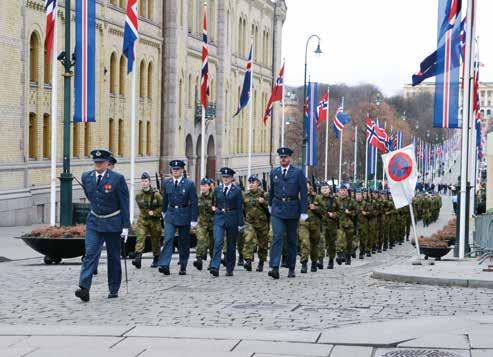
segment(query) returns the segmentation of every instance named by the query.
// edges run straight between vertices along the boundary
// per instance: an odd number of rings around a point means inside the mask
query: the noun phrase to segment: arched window
[[[153,65],[151,61],[148,66],[147,85],[147,97],[150,99],[152,99],[153,89],[152,91],[153,79]]]
[[[29,115],[29,128],[28,149],[28,153],[29,159],[34,160],[36,159],[37,155],[37,119],[36,114],[31,112]]]
[[[127,65],[125,56],[122,55],[120,58],[119,71],[119,93],[121,96],[125,96],[125,84]]]
[[[109,119],[108,138],[108,147],[111,152],[114,152],[115,147],[114,136],[115,126],[113,117]]]
[[[30,51],[29,55],[30,71],[30,82],[38,84],[39,74],[39,60],[40,40],[37,32],[32,32],[30,39]]]
[[[259,60],[261,57],[261,51],[259,47],[258,34],[258,26],[255,26],[253,30],[254,40],[254,50],[256,62],[259,62]]]
[[[116,54],[114,53],[112,53],[110,59],[110,94],[116,94]]]
[[[42,134],[43,140],[42,144],[43,148],[43,158],[50,158],[51,142],[50,119],[50,115],[45,113],[43,116],[43,136]]]
[[[188,13],[188,25],[187,23],[189,33],[193,33],[194,31],[195,18],[194,9],[194,1],[192,0],[188,0],[188,5],[187,9]]]
[[[147,0],[140,0],[140,4],[138,8],[139,15],[145,17],[147,16]]]
[[[269,67],[271,67],[271,63],[270,59],[271,57],[270,53],[269,32],[266,32],[266,48],[265,59],[266,57],[265,64]]]
[[[144,129],[142,120],[139,120],[138,125],[138,155],[141,156],[143,155],[144,149],[144,145],[143,141],[144,137],[143,138],[144,133],[143,131]]]
[[[152,20],[153,16],[153,2],[152,0],[148,0],[147,9],[147,18],[150,20]]]
[[[139,95],[142,98],[146,97],[145,96],[145,91],[146,87],[145,83],[145,79],[146,65],[144,60],[142,60],[140,66],[140,76]]]
[[[91,127],[91,123],[90,122],[86,122],[85,124],[84,122],[84,154],[83,152],[84,157],[89,157],[92,145],[91,140],[91,135],[90,131]]]
[[[50,85],[51,83],[52,78],[52,73],[51,69],[52,69],[51,63],[51,59],[49,57],[48,60],[46,55],[47,51],[45,49],[44,54],[44,84],[46,85]]]
[[[146,155],[150,156],[151,154],[151,122],[149,121],[147,121],[146,128]]]
[[[73,126],[73,142],[72,140],[73,148],[73,157],[79,158],[80,156],[80,123],[75,123],[74,121]]]
[[[117,145],[118,143],[117,151],[116,151],[118,156],[123,156],[124,147],[123,149],[124,141],[124,129],[123,120],[121,119],[119,119],[118,124],[118,140]]]

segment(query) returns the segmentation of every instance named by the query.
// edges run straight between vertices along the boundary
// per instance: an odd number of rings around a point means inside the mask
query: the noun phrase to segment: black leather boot
[[[294,268],[290,268],[288,274],[288,278],[292,278],[296,277],[295,273],[295,269]]]
[[[251,270],[252,272],[252,263],[250,259],[248,259],[244,262],[243,266],[245,270],[250,272]]]
[[[317,265],[317,268],[322,270],[324,267],[324,260],[323,258],[319,258]]]
[[[257,266],[256,271],[259,272],[263,272],[264,265],[264,261],[260,260]]]
[[[239,266],[243,266],[244,264],[244,259],[242,255],[239,255],[238,261],[237,265]]]
[[[359,259],[364,259],[364,255],[365,256],[364,252],[360,252],[359,255]]]
[[[88,302],[90,299],[89,289],[81,288],[80,288],[75,291],[75,296],[79,298],[80,300],[84,302]]]
[[[286,256],[282,256],[281,261],[281,267],[286,268],[287,268],[287,258]]]
[[[132,261],[132,265],[134,265],[137,269],[141,269],[141,260],[142,254],[140,253],[136,253],[135,257]]]
[[[329,259],[329,263],[328,264],[327,269],[334,269],[334,259]]]
[[[367,258],[368,257],[371,257],[372,254],[371,251],[368,250],[366,253]]]
[[[268,273],[268,275],[274,279],[278,280],[280,276],[279,273],[279,268],[277,267],[273,267]]]
[[[311,262],[311,272],[317,272],[317,263],[315,262]]]
[[[346,255],[345,264],[346,265],[351,265],[351,254],[347,253]]]
[[[193,265],[197,270],[201,271],[203,268],[202,258],[201,257],[197,257],[195,261],[194,260]]]
[[[154,256],[153,259],[152,263],[150,267],[152,268],[156,268],[158,267],[159,255],[158,256]]]
[[[305,273],[307,273],[307,262],[305,261],[306,262],[301,262],[302,267],[301,268],[300,272],[304,274]]]

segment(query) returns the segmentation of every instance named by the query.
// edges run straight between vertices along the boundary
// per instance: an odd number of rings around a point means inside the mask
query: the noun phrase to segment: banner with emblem
[[[396,150],[382,155],[383,162],[388,181],[388,185],[396,208],[400,208],[411,204],[413,198],[418,176],[417,173],[414,144],[411,144],[399,150]]]

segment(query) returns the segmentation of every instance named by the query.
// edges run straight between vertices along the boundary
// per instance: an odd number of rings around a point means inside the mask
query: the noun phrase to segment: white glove
[[[238,231],[241,232],[244,230],[245,226],[245,225],[241,226],[238,226]]]
[[[272,213],[272,209],[271,206],[268,206],[268,211],[270,215]]]
[[[191,223],[191,228],[193,228],[197,227],[198,223],[199,222],[193,221]]]
[[[300,216],[300,221],[304,222],[305,221],[308,219],[308,214],[304,213],[303,212]]]
[[[126,228],[124,228],[122,229],[121,238],[123,239],[124,243],[126,243],[128,238],[129,232],[130,231]]]

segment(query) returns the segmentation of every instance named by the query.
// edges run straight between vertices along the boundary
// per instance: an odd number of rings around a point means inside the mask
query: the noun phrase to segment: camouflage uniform
[[[308,220],[300,222],[298,231],[300,246],[302,269],[306,264],[309,257],[312,263],[312,270],[316,270],[313,266],[317,262],[319,254],[319,247],[321,223],[323,201],[321,196],[318,195],[312,191],[308,193],[308,201],[316,206],[315,210],[308,209]]]
[[[378,211],[378,202],[372,197],[367,203],[369,215],[368,214],[369,220],[368,237],[367,252],[366,256],[371,256],[371,253],[375,253],[375,250],[377,246],[377,235],[378,229],[377,222],[377,218],[379,214]]]
[[[267,260],[267,255],[269,243],[269,229],[268,206],[268,200],[265,193],[259,187],[255,192],[251,190],[243,193],[244,212],[246,217],[245,222],[246,226],[243,233],[244,239],[243,249],[242,253],[245,261],[253,261],[255,248],[257,245],[259,261],[264,262]],[[262,203],[258,202],[259,198],[265,199]]]
[[[346,264],[350,264],[350,257],[353,251],[354,225],[353,221],[354,217],[357,213],[357,205],[353,198],[348,196],[346,197],[339,197],[337,201],[338,231],[336,245],[336,250],[339,255],[345,254]],[[349,213],[345,213],[347,209]]]
[[[327,196],[322,196],[322,201],[323,219],[322,223],[323,230],[324,246],[326,250],[326,253],[329,258],[329,265],[333,265],[333,261],[335,257],[336,253],[336,242],[338,226],[338,221],[336,212],[337,206],[336,197],[332,193]],[[335,217],[329,217],[328,213],[333,213]],[[322,250],[320,254],[322,257],[324,251]]]
[[[156,190],[151,188],[147,191],[141,190],[136,196],[136,201],[140,211],[135,230],[136,238],[136,243],[135,252],[142,254],[144,251],[146,238],[149,234],[151,239],[152,252],[154,257],[159,257],[162,233],[161,217],[162,209],[162,195]],[[153,214],[151,217],[148,213],[153,210]]]
[[[197,243],[196,254],[197,258],[207,259],[207,252],[208,250],[210,255],[212,258],[214,242],[213,235],[213,221],[214,213],[212,209],[213,204],[212,203],[213,197],[212,190],[208,191],[210,192],[200,194],[198,201],[199,216],[198,223],[196,230]]]
[[[360,258],[362,258],[364,254],[371,248],[371,244],[369,232],[370,222],[370,216],[372,208],[372,205],[368,199],[365,199],[357,203],[359,206],[358,227],[358,231],[360,246]]]

